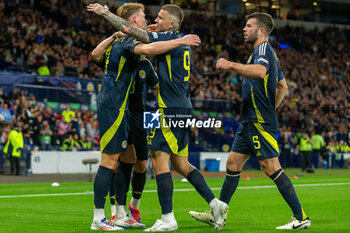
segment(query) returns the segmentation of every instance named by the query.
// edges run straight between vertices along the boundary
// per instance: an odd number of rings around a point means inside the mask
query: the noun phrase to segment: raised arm
[[[103,60],[103,56],[108,47],[112,44],[115,39],[118,38],[118,31],[111,36],[104,40],[99,44],[97,46],[91,53],[92,59],[96,61],[97,62],[101,62]]]
[[[137,27],[136,27],[126,20],[112,13],[108,10],[107,6],[103,6],[98,3],[93,3],[95,4],[89,4],[87,7],[87,11],[93,12],[97,14],[98,15],[102,16],[111,24],[118,30],[123,32],[124,33],[133,37],[139,41],[143,42],[144,43],[149,43],[150,41],[146,30],[141,29]]]
[[[263,65],[255,64],[244,64],[233,62],[231,62],[225,59],[222,58],[217,61],[216,67],[217,69],[226,70],[232,70],[246,77],[259,79],[260,78],[264,78],[266,74],[267,70]]]
[[[136,54],[143,55],[147,55],[151,56],[161,54],[180,46],[199,46],[201,42],[200,38],[196,35],[191,34],[185,36],[181,38],[175,39],[168,41],[161,41],[148,44],[140,44],[135,47],[134,52]]]

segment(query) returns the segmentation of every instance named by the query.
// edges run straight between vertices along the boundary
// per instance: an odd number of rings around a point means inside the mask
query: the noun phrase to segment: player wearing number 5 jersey
[[[237,187],[242,167],[250,156],[256,156],[259,160],[259,162],[266,175],[270,177],[276,184],[283,197],[293,211],[294,216],[290,222],[276,229],[295,229],[308,228],[311,223],[302,208],[290,180],[281,168],[278,158],[279,154],[279,150],[275,136],[277,129],[277,117],[275,109],[279,106],[286,93],[287,87],[278,59],[272,47],[267,41],[274,25],[272,17],[268,14],[264,13],[254,13],[247,16],[247,21],[244,30],[244,37],[246,42],[253,44],[254,50],[246,64],[242,64],[228,61],[224,59],[219,59],[216,66],[220,70],[233,70],[239,73],[244,77],[242,91],[243,100],[242,117],[242,123],[240,128],[236,135],[226,164],[227,172],[225,180],[221,190],[220,199],[228,204]],[[208,212],[202,213],[191,211],[190,215],[200,221],[211,224],[212,215]]]

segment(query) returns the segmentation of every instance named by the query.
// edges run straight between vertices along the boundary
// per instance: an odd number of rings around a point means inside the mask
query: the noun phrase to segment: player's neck
[[[177,26],[175,26],[169,29],[170,32],[174,32],[179,31],[179,27]]]
[[[268,39],[264,37],[265,38],[260,38],[256,40],[254,44],[254,48],[255,48],[261,44],[265,42],[268,42]]]

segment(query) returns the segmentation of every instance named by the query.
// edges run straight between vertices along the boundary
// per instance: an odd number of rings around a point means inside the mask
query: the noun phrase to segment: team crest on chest
[[[146,75],[146,72],[144,70],[140,70],[139,73],[139,75],[141,79],[145,79]]]

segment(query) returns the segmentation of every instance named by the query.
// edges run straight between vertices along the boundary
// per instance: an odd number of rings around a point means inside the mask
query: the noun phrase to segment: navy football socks
[[[156,176],[157,186],[158,196],[162,211],[162,214],[167,214],[171,212],[173,208],[172,204],[173,190],[173,184],[172,177],[170,172],[168,172]]]
[[[200,172],[196,169],[195,169],[189,173],[186,178],[195,188],[200,195],[209,203],[216,197],[208,186],[204,178]]]
[[[132,180],[131,182],[132,186],[132,194],[133,198],[138,199],[140,199],[146,182],[146,172],[142,173],[140,173],[133,171]]]
[[[95,208],[104,208],[105,202],[105,198],[107,197],[110,187],[111,178],[113,173],[113,170],[102,166],[99,166],[99,168],[95,177],[94,184],[94,200]]]
[[[293,186],[289,178],[284,172],[282,169],[280,169],[270,176],[270,177],[275,183],[284,199],[288,204],[292,210],[295,218],[299,220],[304,220],[303,217],[303,212],[301,206],[301,205],[296,194]]]
[[[230,201],[238,185],[240,177],[241,172],[239,171],[231,171],[227,169],[226,173],[226,177],[224,183],[223,183],[220,195],[220,200],[228,204],[229,204]]]
[[[129,164],[121,162],[120,162],[117,170],[115,178],[116,188],[116,199],[117,205],[126,205],[126,199],[128,190],[129,190],[131,175],[133,164]]]
[[[115,173],[113,173],[111,177],[110,188],[109,194],[110,198],[110,201],[111,205],[115,205],[115,194],[116,190],[115,183]]]

